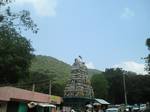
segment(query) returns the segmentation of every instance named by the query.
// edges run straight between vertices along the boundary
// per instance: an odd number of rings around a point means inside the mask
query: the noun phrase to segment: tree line
[[[150,102],[150,74],[150,54],[144,58],[145,62],[145,70],[149,73],[146,75],[142,75],[132,72],[123,70],[120,68],[111,68],[107,69],[103,72],[100,74],[96,74],[92,76],[91,81],[95,93],[95,97],[107,99],[110,102],[114,104],[118,104],[125,103],[125,94],[123,82],[123,76],[125,76],[125,82],[127,97],[127,102],[128,104],[143,103]],[[148,49],[149,52],[150,50],[150,38],[147,38],[146,43],[146,45]]]
[[[124,93],[123,76],[123,75],[125,76],[125,80],[127,96],[127,100],[128,104],[142,103],[146,103],[146,102],[150,101],[150,81],[150,75],[139,75],[133,72],[125,71],[120,68],[109,68],[111,69],[106,69],[105,72],[104,72],[100,74],[95,74],[91,79],[92,85],[94,89],[95,95],[95,97],[107,99],[110,102],[114,104],[120,104],[125,103]]]

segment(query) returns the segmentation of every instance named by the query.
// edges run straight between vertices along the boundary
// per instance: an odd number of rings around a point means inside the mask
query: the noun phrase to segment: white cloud
[[[124,70],[129,71],[135,72],[139,74],[147,74],[147,72],[143,69],[145,68],[144,64],[139,63],[132,61],[126,61],[128,62],[123,62],[119,64],[112,66],[115,68],[120,67],[118,68],[123,68]]]
[[[88,67],[87,68],[91,69],[95,69],[95,67],[93,63],[91,62],[87,62],[84,64]]]
[[[124,8],[124,9],[120,17],[120,18],[125,19],[130,19],[130,18],[135,16],[134,10],[133,12],[130,8]]]
[[[55,16],[56,14],[57,0],[16,0],[17,5],[27,5],[27,4],[32,6],[38,15],[43,16]]]

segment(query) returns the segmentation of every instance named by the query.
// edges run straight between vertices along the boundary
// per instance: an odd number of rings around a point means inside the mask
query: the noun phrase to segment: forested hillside
[[[56,76],[55,78],[61,82],[64,82],[69,78],[71,66],[68,64],[55,58],[48,56],[37,55],[32,61],[31,68],[29,69],[33,72],[43,72],[50,76]],[[90,78],[93,74],[97,74],[101,73],[101,71],[94,69],[88,69],[89,77]]]
[[[48,56],[45,56],[39,55],[35,57],[32,61],[31,68],[30,67],[31,72],[37,72],[44,73],[51,77],[55,77],[55,80],[59,80],[59,82],[65,82],[67,79],[69,75],[70,71],[70,65],[56,59],[52,57]]]
[[[32,63],[30,69],[30,73],[29,82],[36,83],[36,91],[47,93],[48,93],[49,83],[49,81],[52,81],[52,94],[57,95],[63,96],[63,91],[66,83],[70,76],[71,65],[68,64],[55,58],[48,56],[37,55],[32,61]],[[89,74],[89,78],[90,78],[95,74],[101,73],[101,71],[94,69],[88,69]]]

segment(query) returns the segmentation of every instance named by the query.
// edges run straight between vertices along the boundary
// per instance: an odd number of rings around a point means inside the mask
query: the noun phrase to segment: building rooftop
[[[49,103],[53,103],[60,104],[62,100],[61,101],[61,97],[56,96],[52,96],[50,95],[37,92],[35,92],[31,91],[18,88],[6,86],[7,87],[0,87],[0,101],[22,101],[29,102],[33,101],[34,102]]]

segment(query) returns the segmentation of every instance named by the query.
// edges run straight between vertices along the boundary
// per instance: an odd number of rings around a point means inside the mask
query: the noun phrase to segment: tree
[[[49,90],[50,80],[51,82],[54,81],[56,76],[52,74],[53,75],[49,75],[49,71],[48,70],[44,70],[40,69],[39,70],[33,71],[30,70],[30,76],[28,81],[26,82],[30,84],[30,88],[32,84],[35,84],[35,91],[36,91],[48,94],[49,92]]]
[[[101,74],[96,74],[92,76],[91,80],[91,84],[93,88],[95,97],[98,98],[105,98],[103,99],[107,98],[108,92],[108,83],[105,77]]]
[[[58,96],[62,96],[62,98],[64,94],[65,84],[61,84],[56,82],[57,83],[53,83],[52,86],[52,94]]]
[[[145,59],[146,64],[146,68],[145,68],[148,72],[150,75],[150,54],[148,54],[148,55]],[[150,39],[149,37],[146,41],[146,47],[147,45],[149,52],[150,50]]]
[[[29,29],[33,31],[33,33],[38,33],[36,32],[40,29],[38,29],[36,24],[34,22],[30,16],[30,12],[26,10],[18,11],[20,12],[15,12],[11,11],[11,9],[8,5],[6,8],[6,5],[16,0],[3,0],[1,1],[0,2],[0,12],[4,12],[0,14],[0,26],[2,26],[6,25],[10,27],[11,28],[17,29],[16,30],[17,32],[21,32],[23,27],[25,31],[26,30],[28,30]]]
[[[149,97],[150,91],[150,85],[149,80],[150,82],[150,76],[148,75],[137,75],[136,73],[128,72],[127,71],[126,79],[126,83],[127,91],[128,103],[130,104],[141,103],[145,103],[149,101],[150,101],[150,95]]]
[[[37,33],[38,29],[36,24],[33,21],[30,16],[30,12],[25,10],[20,11],[18,12],[14,12],[10,10],[12,9],[8,6],[6,5],[8,4],[15,1],[16,0],[1,0],[0,3],[0,12],[2,12],[0,15],[0,78],[0,83],[16,83],[20,80],[26,79],[29,74],[29,68],[31,63],[31,59],[34,57],[33,53],[33,49],[30,43],[30,41],[25,38],[26,37],[21,36],[21,33],[22,29],[27,30],[29,29],[33,31],[33,33]]]
[[[109,87],[108,92],[108,97],[111,102],[115,104],[119,104],[124,103],[124,96],[123,83],[123,79],[124,71],[120,68],[109,68],[111,69],[106,69],[104,73],[104,75],[106,78],[108,82]]]
[[[14,28],[8,27],[10,26],[5,25],[0,27],[0,78],[0,83],[16,83],[21,79],[22,79],[26,78],[29,73],[29,69],[31,61],[34,55],[33,54],[33,49],[31,45],[29,40],[28,40],[24,37],[23,37],[18,33],[17,32]]]
[[[138,76],[136,73],[128,71],[125,71],[119,68],[113,68],[109,69],[106,69],[103,73],[106,78],[108,82],[109,87],[108,92],[108,97],[111,103],[118,104],[125,103],[124,93],[123,86],[123,75],[125,75],[125,77],[127,97],[128,104],[146,103],[146,102],[150,101],[150,95],[149,97],[150,91],[150,85],[149,80],[150,82],[150,76],[148,75],[142,75],[138,74]]]

